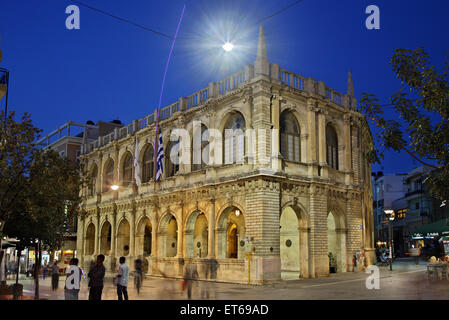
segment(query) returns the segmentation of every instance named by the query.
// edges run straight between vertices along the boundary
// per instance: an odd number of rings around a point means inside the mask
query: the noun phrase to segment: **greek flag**
[[[141,185],[141,172],[139,162],[139,152],[138,145],[138,141],[136,138],[135,154],[134,159],[135,177],[136,185],[139,186]]]
[[[156,181],[160,181],[163,171],[163,164],[164,152],[163,148],[162,133],[160,129],[159,131],[159,139],[157,155],[156,177]]]

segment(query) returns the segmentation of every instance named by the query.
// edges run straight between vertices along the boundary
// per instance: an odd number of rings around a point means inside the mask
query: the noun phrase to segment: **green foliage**
[[[33,143],[39,136],[40,130],[32,125],[30,116],[25,113],[22,117],[20,122],[14,121],[14,112],[9,113],[5,123],[5,115],[3,111],[0,111],[0,221],[6,221],[16,205],[17,199],[26,188],[27,184],[27,176],[29,176],[33,154],[37,151],[37,147]]]
[[[336,267],[337,265],[336,259],[333,254],[334,253],[330,252],[328,253],[329,263],[329,267]]]
[[[68,222],[73,220],[77,213],[81,199],[79,193],[82,182],[80,178],[78,165],[67,158],[61,158],[57,152],[49,149],[39,150],[33,143],[37,137],[39,130],[33,126],[28,115],[23,116],[21,123],[15,122],[11,113],[7,123],[8,133],[14,134],[3,135],[2,158],[0,170],[0,187],[2,199],[7,199],[7,202],[0,202],[2,217],[5,221],[4,233],[19,240],[23,246],[36,246],[36,241],[39,241],[43,248],[54,249],[60,247]],[[9,199],[8,192],[15,195]]]
[[[449,59],[446,59],[445,65],[441,71],[437,71],[435,67],[431,65],[427,54],[421,47],[414,50],[402,49],[397,49],[390,62],[394,72],[401,82],[402,88],[391,96],[391,103],[401,122],[385,118],[384,110],[385,106],[380,105],[379,101],[374,94],[364,93],[360,102],[361,110],[380,130],[376,137],[383,151],[372,148],[365,154],[370,161],[379,163],[384,157],[384,151],[404,151],[420,163],[435,169],[427,180],[426,184],[433,196],[442,200],[449,199],[449,85],[448,77],[449,73]],[[431,121],[431,115],[438,119],[436,123]]]

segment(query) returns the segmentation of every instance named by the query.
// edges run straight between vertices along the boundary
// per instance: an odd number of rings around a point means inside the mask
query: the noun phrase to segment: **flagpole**
[[[165,82],[168,69],[173,50],[177,37],[183,17],[186,5],[184,4],[181,14],[181,15],[172,43],[167,61],[165,68],[161,89],[159,102],[157,112],[157,114],[155,132],[155,137],[153,157],[153,162],[155,162],[156,146],[158,127],[159,116],[162,98]]]

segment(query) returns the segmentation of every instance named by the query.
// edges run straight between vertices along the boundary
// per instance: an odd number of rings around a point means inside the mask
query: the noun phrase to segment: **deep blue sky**
[[[127,124],[150,113],[157,107],[164,68],[170,46],[170,40],[81,7],[81,30],[69,30],[65,28],[65,8],[72,3],[67,0],[5,0],[0,3],[0,46],[3,51],[3,60],[0,65],[11,70],[9,108],[20,114],[30,111],[34,124],[48,133],[68,120],[81,122],[118,119]],[[387,104],[389,96],[400,87],[388,64],[395,48],[415,48],[423,45],[437,66],[442,66],[449,43],[449,0],[369,0],[305,0],[299,5],[263,23],[266,35],[268,59],[293,72],[324,81],[330,87],[345,94],[348,69],[352,69],[357,99],[364,92],[376,93]],[[207,86],[209,81],[216,81],[242,68],[255,60],[258,29],[255,22],[290,4],[295,0],[194,0],[190,1],[174,0],[161,1],[84,0],[81,1],[165,33],[173,35],[183,6],[186,2],[186,10],[167,76],[162,107]],[[382,165],[385,173],[406,172],[417,165],[406,155],[389,153]],[[365,8],[371,4],[379,5],[381,13],[381,30],[366,30],[365,25]],[[237,46],[234,55],[220,56],[223,51],[218,47],[230,27],[236,29],[234,41]],[[382,170],[377,164],[373,170]]]

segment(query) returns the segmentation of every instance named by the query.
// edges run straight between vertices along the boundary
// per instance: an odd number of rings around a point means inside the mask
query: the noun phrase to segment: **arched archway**
[[[300,128],[298,122],[292,112],[288,110],[282,112],[280,119],[280,147],[281,153],[285,160],[289,161],[300,162],[301,160],[301,149]]]
[[[147,216],[140,221],[137,230],[136,237],[136,241],[137,255],[150,256],[152,252],[153,230],[151,221]]]
[[[101,229],[100,240],[100,253],[104,254],[105,255],[110,255],[112,239],[111,240],[112,233],[112,229],[111,225],[107,220],[103,225]]]
[[[120,223],[118,228],[117,237],[117,252],[118,256],[125,256],[129,255],[130,245],[130,226],[129,222],[125,219],[123,219]]]
[[[287,206],[282,210],[280,218],[280,245],[281,267],[281,277],[284,279],[295,279],[301,277],[305,278],[309,277],[309,253],[308,238],[309,236],[307,218],[304,212],[299,207],[293,206]]]
[[[93,255],[95,250],[95,227],[93,223],[90,223],[88,227],[87,228],[86,234],[85,249],[85,254],[88,255]]]
[[[204,214],[200,211],[194,211],[189,217],[187,221],[185,232],[185,247],[186,257],[201,258],[207,257],[208,251],[208,222]]]
[[[127,186],[133,183],[133,157],[131,153],[129,152],[125,152],[127,153],[123,156],[120,171],[121,169],[121,178],[122,184],[123,186]]]
[[[328,214],[327,219],[327,226],[328,248],[328,255],[332,254],[332,256],[335,260],[337,272],[346,272],[347,267],[346,258],[346,232],[344,220],[344,217],[335,210],[331,210]]]
[[[158,239],[159,247],[159,252],[161,253],[161,257],[174,257],[177,255],[178,241],[178,225],[176,217],[172,213],[167,213],[161,220],[158,235],[160,242]]]
[[[224,128],[223,137],[224,141],[223,145],[224,151],[223,153],[224,157],[224,164],[232,164],[239,163],[243,162],[244,158],[245,150],[245,133],[246,125],[245,120],[242,114],[238,112],[234,112],[229,118],[226,122]]]
[[[208,128],[203,124],[201,124],[201,131],[198,127],[194,130],[192,140],[192,157],[191,161],[192,165],[192,171],[196,171],[203,170],[209,163],[209,146],[210,134]]]
[[[218,249],[217,256],[220,258],[236,258],[243,259],[245,252],[245,248],[247,244],[242,240],[245,236],[246,231],[245,224],[245,219],[243,213],[240,209],[234,206],[230,206],[222,212],[219,218],[217,228],[217,243]]]
[[[338,137],[336,131],[333,126],[334,125],[328,124],[326,127],[326,160],[329,167],[335,169],[335,170],[339,170],[339,162],[338,141]]]
[[[94,196],[96,193],[97,179],[98,173],[98,169],[96,164],[94,164],[91,169],[89,177],[88,192],[88,196]]]
[[[103,189],[102,187],[103,192],[107,192],[111,190],[110,187],[113,185],[114,181],[114,162],[112,159],[108,159],[104,167],[103,180]]]
[[[142,171],[142,180],[141,178],[142,183],[146,183],[150,181],[154,176],[154,164],[153,160],[154,150],[153,146],[151,144],[147,144],[144,148],[141,165]]]

